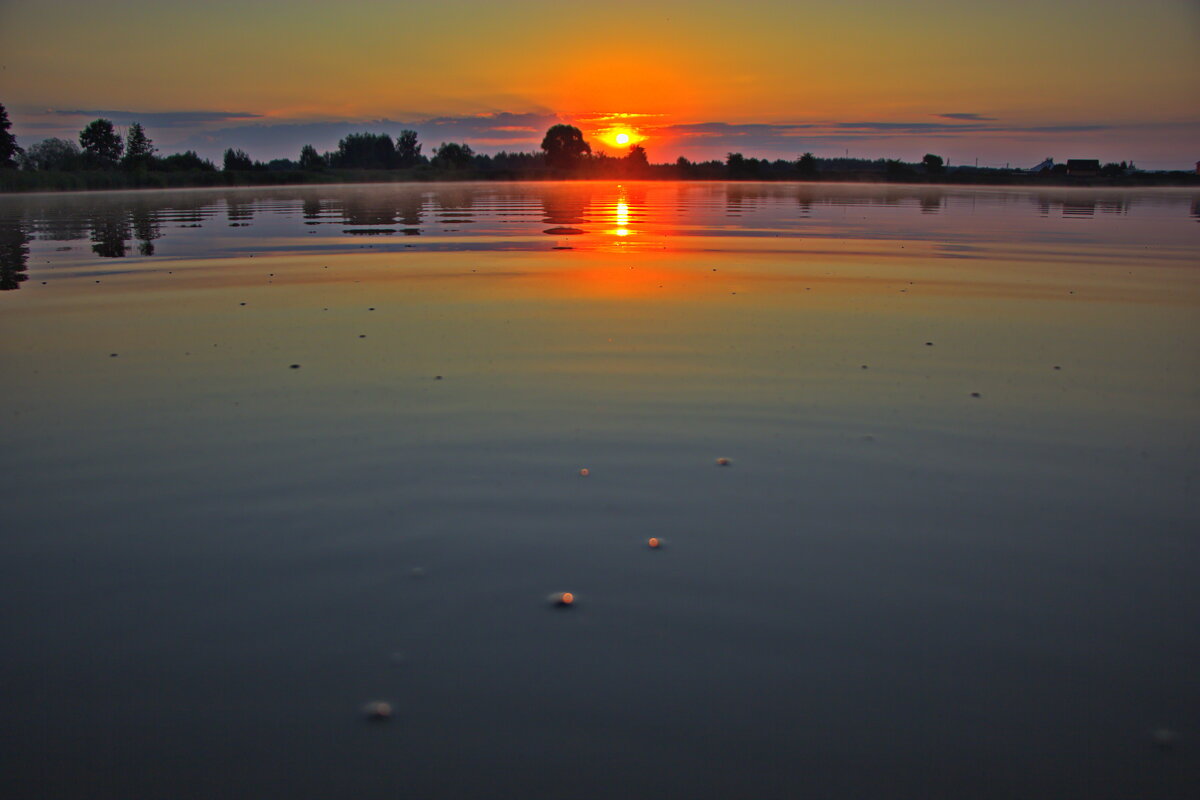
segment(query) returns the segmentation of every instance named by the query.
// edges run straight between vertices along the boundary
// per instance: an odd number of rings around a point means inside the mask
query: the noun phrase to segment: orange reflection
[[[612,217],[615,227],[611,232],[618,237],[627,237],[634,232],[629,228],[630,218],[630,206],[626,192],[623,187],[619,187],[618,197],[612,209]]]
[[[593,265],[583,262],[578,256],[572,260],[577,263],[566,269],[542,272],[535,277],[545,292],[577,297],[634,299],[654,297],[679,298],[682,293],[691,294],[703,288],[708,275],[693,270],[642,265],[635,266],[611,264],[611,255],[599,254],[605,263]]]

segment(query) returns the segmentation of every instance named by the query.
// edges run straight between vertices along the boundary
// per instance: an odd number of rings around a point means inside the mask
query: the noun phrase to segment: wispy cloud
[[[793,123],[731,123],[713,122],[667,125],[656,128],[658,132],[682,138],[728,139],[732,140],[751,139],[758,143],[785,142],[790,139],[812,137],[852,139],[891,137],[980,135],[1035,133],[1064,133],[1111,130],[1112,126],[1101,124],[1048,125],[1032,126],[1010,125],[980,121],[944,122],[859,120]]]
[[[975,112],[940,113],[916,120],[808,120],[792,122],[671,122],[661,115],[595,112],[564,117],[548,112],[493,112],[473,115],[424,117],[405,113],[401,119],[282,119],[265,114],[234,111],[192,110],[154,112],[108,109],[30,109],[14,116],[14,126],[25,145],[40,135],[74,138],[84,123],[97,117],[107,117],[121,126],[140,121],[163,153],[193,149],[205,157],[218,159],[227,147],[241,148],[257,159],[296,158],[304,145],[311,144],[321,152],[335,149],[339,140],[354,132],[386,133],[395,136],[405,129],[416,130],[427,154],[441,142],[465,142],[478,152],[537,151],[546,128],[563,121],[578,125],[589,135],[616,126],[630,126],[643,134],[652,160],[671,160],[681,154],[691,158],[723,158],[727,151],[772,158],[793,158],[805,151],[828,155],[847,151],[866,157],[915,157],[930,151],[974,159],[977,155],[999,161],[1039,159],[1052,152],[1094,153],[1111,159],[1142,158],[1147,161],[1158,151],[1150,148],[1131,149],[1127,143],[1145,140],[1150,133],[1174,149],[1200,132],[1200,122],[1113,124],[1097,121],[1063,123],[1013,124]]]
[[[242,148],[256,158],[265,159],[284,157],[296,158],[302,146],[311,144],[319,151],[335,150],[339,140],[354,132],[380,133],[396,136],[403,130],[415,130],[427,151],[443,142],[464,142],[479,150],[537,150],[547,128],[561,121],[556,115],[544,113],[495,112],[486,114],[454,117],[448,116],[411,120],[380,119],[365,121],[344,121],[257,123],[197,131],[173,144],[179,149],[193,149],[208,157],[216,157],[227,147]]]
[[[953,113],[943,113],[935,116],[947,119],[971,121],[996,121],[997,118],[984,115],[972,112],[955,112]]]
[[[251,112],[205,111],[147,112],[105,109],[76,109],[70,110],[52,109],[47,113],[56,117],[89,118],[106,118],[117,124],[126,125],[138,122],[147,127],[168,128],[189,128],[209,124],[225,124],[250,121],[261,119],[263,115]]]

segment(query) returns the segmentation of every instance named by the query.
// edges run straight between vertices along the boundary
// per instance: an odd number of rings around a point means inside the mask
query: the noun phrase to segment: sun
[[[629,144],[630,140],[629,134],[623,132],[616,134],[615,139],[616,144],[620,145],[624,145]]]

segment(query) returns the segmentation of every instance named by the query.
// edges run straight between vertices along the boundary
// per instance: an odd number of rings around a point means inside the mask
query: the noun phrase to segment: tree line
[[[122,136],[111,120],[101,118],[88,123],[79,133],[77,141],[52,137],[23,149],[17,144],[4,106],[0,104],[0,188],[122,188],[128,186],[217,185],[461,179],[504,180],[637,178],[672,180],[800,180],[906,182],[1013,183],[1066,179],[1057,173],[1034,179],[1020,171],[960,166],[950,169],[941,156],[927,153],[920,162],[910,163],[892,159],[819,158],[808,152],[795,159],[759,159],[731,151],[724,160],[694,161],[681,157],[671,164],[650,164],[646,150],[636,143],[620,156],[594,152],[578,127],[558,123],[548,129],[537,152],[476,153],[467,143],[444,142],[426,156],[416,131],[404,130],[395,138],[385,133],[353,133],[339,140],[336,150],[320,153],[311,143],[303,146],[295,159],[256,160],[241,149],[226,149],[220,167],[192,151],[161,156],[142,124],[134,122]],[[1130,171],[1124,163],[1106,165],[1100,174],[1107,180],[1120,180]],[[6,170],[20,170],[22,180],[3,177]]]

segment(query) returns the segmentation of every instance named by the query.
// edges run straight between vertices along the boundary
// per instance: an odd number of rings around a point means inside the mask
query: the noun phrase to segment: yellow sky
[[[806,2],[792,0],[566,3],[539,0],[327,3],[268,0],[205,3],[134,0],[111,2],[9,0],[0,5],[0,102],[15,110],[46,107],[143,111],[215,110],[252,112],[279,119],[395,119],[501,111],[578,115],[601,110],[661,114],[666,122],[780,122],[926,119],[942,113],[973,113],[1027,125],[1179,123],[1200,119],[1200,5],[1193,0],[1143,0],[1135,6],[1110,0],[968,3],[945,0]]]

